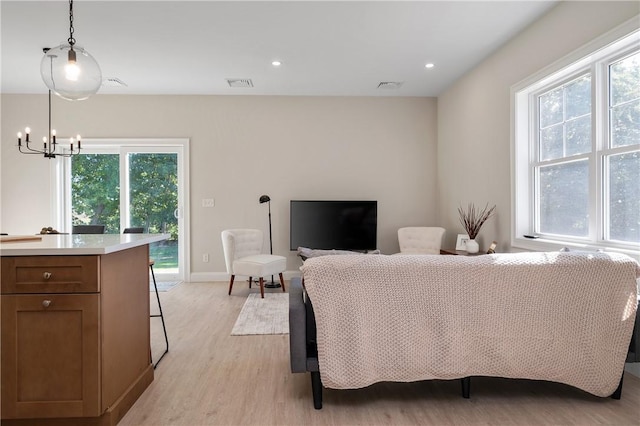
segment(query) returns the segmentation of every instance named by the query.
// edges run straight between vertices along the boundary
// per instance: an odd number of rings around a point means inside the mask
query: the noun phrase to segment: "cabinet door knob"
[[[46,280],[50,279],[50,278],[52,275],[52,273],[50,272],[44,272],[43,274],[43,278]]]
[[[42,302],[42,306],[45,308],[49,307],[51,303],[51,300],[45,300]]]

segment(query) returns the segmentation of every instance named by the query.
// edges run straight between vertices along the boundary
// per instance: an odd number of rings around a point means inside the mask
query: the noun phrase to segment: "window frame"
[[[512,218],[511,243],[514,248],[541,251],[555,250],[565,247],[590,250],[598,249],[624,252],[640,260],[640,244],[605,240],[607,234],[608,206],[603,205],[608,199],[608,190],[605,186],[608,161],[611,155],[638,150],[638,144],[612,148],[606,145],[609,139],[609,65],[637,50],[640,43],[640,28],[637,19],[632,19],[512,87],[511,92],[511,175],[512,197],[511,214]],[[587,73],[591,74],[592,103],[591,109],[592,152],[543,161],[539,159],[538,126],[538,95],[559,87]],[[543,165],[566,163],[587,157],[589,164],[589,229],[587,237],[575,237],[534,234],[538,219],[534,197],[538,197],[536,169]],[[523,235],[532,235],[536,238],[528,238]],[[603,78],[606,84],[600,84]]]

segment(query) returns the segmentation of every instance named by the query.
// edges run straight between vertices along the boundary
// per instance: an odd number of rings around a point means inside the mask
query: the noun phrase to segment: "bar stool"
[[[159,314],[151,314],[150,317],[155,318],[159,317],[161,319],[163,328],[166,346],[164,351],[160,357],[154,365],[154,370],[158,364],[161,360],[166,354],[169,350],[169,346],[168,337],[160,301],[159,294],[155,277],[153,266],[155,263],[153,259],[149,259],[149,266],[151,273],[153,281],[159,310]]]
[[[166,345],[164,351],[160,357],[153,366],[155,369],[163,357],[168,353],[169,349],[168,335],[167,334],[165,323],[158,291],[157,284],[154,272],[153,266],[155,263],[154,259],[149,259],[149,267],[153,281],[155,292],[159,310],[159,314],[150,314],[150,318],[155,318],[159,317],[161,319],[165,340]],[[140,227],[136,227],[134,228],[124,228],[123,234],[144,233],[144,228]],[[151,355],[151,350],[150,353],[150,359],[152,362]]]

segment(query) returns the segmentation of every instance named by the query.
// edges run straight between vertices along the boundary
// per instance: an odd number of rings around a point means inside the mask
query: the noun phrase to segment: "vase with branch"
[[[488,202],[483,209],[476,208],[476,207],[473,203],[469,203],[466,210],[464,210],[461,205],[458,209],[460,222],[470,239],[466,243],[466,249],[468,253],[477,253],[479,250],[479,246],[475,239],[484,223],[495,213],[496,205],[490,208],[489,209]]]

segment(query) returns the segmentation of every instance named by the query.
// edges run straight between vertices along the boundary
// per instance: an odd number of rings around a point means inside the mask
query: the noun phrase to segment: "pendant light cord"
[[[51,108],[51,90],[49,90],[48,95],[48,124],[49,136],[48,134],[49,140],[49,153],[51,153],[51,151],[53,140],[51,126],[51,115],[52,117]]]
[[[73,0],[69,0],[69,17],[70,27],[69,29],[70,33],[70,37],[68,38],[68,42],[72,49],[75,43],[75,39],[73,36],[74,32],[73,21]]]

